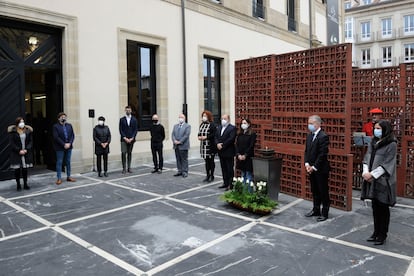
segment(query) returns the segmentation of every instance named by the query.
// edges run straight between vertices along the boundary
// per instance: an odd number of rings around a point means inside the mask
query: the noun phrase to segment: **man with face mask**
[[[157,114],[152,115],[152,124],[150,128],[151,140],[151,150],[153,159],[154,169],[150,172],[155,173],[162,173],[163,165],[163,142],[165,138],[165,130],[162,124],[160,124],[159,119]]]
[[[313,199],[313,209],[304,216],[309,217],[316,216],[318,222],[324,221],[328,219],[328,215],[330,203],[328,182],[330,167],[328,159],[329,145],[329,137],[321,128],[322,119],[317,115],[313,115],[308,118],[308,128],[310,132],[307,137],[305,152],[305,166],[306,172],[309,177]],[[322,213],[320,207],[321,203],[322,205]]]
[[[59,122],[53,125],[53,132],[54,148],[56,152],[56,165],[57,179],[56,184],[59,185],[62,183],[62,179],[61,175],[62,171],[63,159],[65,160],[67,179],[68,182],[75,182],[76,180],[71,177],[71,158],[73,143],[75,137],[72,125],[67,122],[67,116],[64,112],[60,112],[57,117]]]
[[[232,180],[234,176],[234,167],[235,147],[236,131],[236,127],[230,123],[230,117],[227,113],[221,116],[221,125],[217,129],[215,137],[215,142],[221,166],[223,179],[223,184],[218,188],[224,188],[228,190],[232,188],[231,186]]]
[[[382,118],[383,112],[381,109],[377,108],[374,108],[369,111],[370,115],[371,113],[372,118],[371,120],[363,125],[362,132],[365,132],[367,136],[373,136],[374,127],[375,123],[376,123]]]
[[[108,163],[109,145],[111,141],[111,133],[109,127],[105,125],[105,119],[102,115],[98,119],[98,124],[94,127],[93,132],[93,137],[95,144],[95,153],[97,157],[97,164],[98,176],[102,178],[102,158],[104,162],[104,177],[108,177],[107,171],[108,169]]]
[[[138,123],[136,118],[132,114],[132,110],[130,106],[125,106],[125,117],[120,118],[119,125],[119,129],[121,140],[121,152],[122,166],[123,168],[122,173],[125,174],[126,172],[131,173],[131,167],[132,153],[133,147],[138,130]]]
[[[186,118],[184,114],[180,114],[178,118],[178,123],[173,127],[172,136],[173,147],[175,151],[176,160],[177,168],[177,173],[173,176],[181,176],[185,178],[188,176],[188,151],[190,147],[190,143],[189,139],[191,131],[191,126],[185,122],[185,118]]]

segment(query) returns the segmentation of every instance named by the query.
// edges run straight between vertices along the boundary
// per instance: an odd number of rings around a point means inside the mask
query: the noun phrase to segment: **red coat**
[[[369,122],[368,122],[363,125],[362,132],[365,132],[367,136],[373,136],[374,123],[371,121]]]

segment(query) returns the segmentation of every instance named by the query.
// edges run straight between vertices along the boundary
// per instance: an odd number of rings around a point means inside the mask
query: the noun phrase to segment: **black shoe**
[[[318,218],[321,214],[317,212],[316,212],[313,210],[311,211],[306,214],[305,213],[305,217],[307,217],[318,216]]]
[[[374,243],[375,246],[379,245],[383,245],[385,243],[385,239],[383,239],[377,238],[375,242]]]
[[[156,168],[152,170],[151,173],[155,173],[158,172],[158,169]]]
[[[214,177],[215,176],[211,175],[208,180],[208,182],[210,182],[214,181]]]
[[[182,176],[182,173],[179,172],[179,173],[174,174],[175,177],[180,176]]]
[[[30,190],[30,187],[26,184],[25,183],[23,188],[26,190]]]
[[[107,172],[104,172],[104,176],[107,177],[108,177],[108,176]]]
[[[373,242],[377,241],[377,236],[373,234],[374,235],[372,235],[365,241],[372,242]]]
[[[159,174],[162,174],[162,169],[160,169],[156,172]]]
[[[122,171],[122,174],[126,174],[126,170],[124,168]]]
[[[204,179],[203,180],[202,182],[207,183],[205,182],[209,182],[210,176],[208,176]]]
[[[187,173],[183,173],[182,176],[184,178],[188,177],[188,174]]]
[[[98,177],[102,177],[102,176],[101,172],[98,172]]]
[[[227,188],[227,186],[223,184],[224,185],[222,185],[217,188]]]
[[[329,218],[326,216],[320,216],[317,218],[317,222],[321,222],[326,220]]]
[[[17,186],[17,191],[21,191],[22,189],[21,185],[19,183]]]
[[[132,173],[131,169],[129,167],[127,171],[128,173]]]

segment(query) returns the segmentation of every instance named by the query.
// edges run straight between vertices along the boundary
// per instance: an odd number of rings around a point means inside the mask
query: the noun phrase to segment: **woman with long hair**
[[[216,133],[217,128],[213,121],[213,116],[211,112],[207,110],[202,112],[201,117],[202,121],[199,127],[198,138],[200,142],[200,155],[205,161],[206,177],[202,182],[212,182],[214,179],[215,162],[216,146],[214,142],[214,138]]]
[[[371,199],[372,205],[374,228],[374,233],[366,240],[380,246],[386,241],[390,220],[390,212],[389,207],[395,205],[396,201],[396,165],[397,141],[393,133],[392,125],[387,121],[381,120],[374,125],[374,136],[364,157],[363,164],[363,171],[362,176],[364,180],[361,191],[361,200]]]
[[[17,187],[17,191],[20,191],[22,189],[20,179],[22,176],[24,185],[23,188],[27,190],[30,188],[27,183],[28,168],[33,167],[33,142],[32,135],[33,131],[32,127],[26,125],[24,119],[21,117],[16,117],[15,124],[8,127],[10,149],[10,168],[14,169],[14,173],[16,181]]]

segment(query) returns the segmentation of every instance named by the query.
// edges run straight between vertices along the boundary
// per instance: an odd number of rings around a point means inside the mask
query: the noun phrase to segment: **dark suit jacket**
[[[236,132],[236,128],[234,125],[230,124],[224,129],[223,135],[221,135],[221,131],[223,127],[220,125],[217,129],[215,137],[215,145],[220,144],[218,143],[223,143],[223,147],[221,150],[217,150],[219,156],[224,157],[234,157],[235,155],[235,146]]]
[[[126,116],[125,116],[121,118],[120,117],[119,126],[119,130],[121,138],[121,142],[125,141],[124,140],[124,137],[129,138],[133,138],[134,142],[138,131],[138,126],[137,119],[133,116],[131,116],[131,119],[130,124],[128,127]]]
[[[59,123],[55,123],[53,127],[53,133],[54,149],[58,151],[62,151],[66,149],[64,149],[64,144],[66,143],[70,143],[71,145],[71,150],[73,147],[73,142],[75,137],[72,125],[68,123],[65,123],[65,125],[67,133],[67,139],[65,139],[64,131],[63,129],[63,125]]]
[[[313,133],[311,133],[307,136],[305,152],[305,163],[309,163],[312,167],[313,166],[317,169],[316,173],[328,173],[330,169],[328,158],[327,160],[329,149],[329,137],[324,131],[320,130],[313,142]]]

